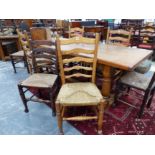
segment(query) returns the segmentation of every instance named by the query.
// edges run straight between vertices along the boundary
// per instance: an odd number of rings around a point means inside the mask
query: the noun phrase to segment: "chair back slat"
[[[59,65],[61,74],[61,78],[62,84],[66,83],[66,80],[74,78],[78,78],[78,79],[82,78],[80,77],[89,79],[90,81],[95,83],[96,70],[97,54],[99,40],[99,36],[97,33],[96,38],[91,39],[93,38],[76,37],[64,40],[61,40],[59,37],[57,40],[57,44],[59,60]],[[89,47],[90,45],[90,49]]]

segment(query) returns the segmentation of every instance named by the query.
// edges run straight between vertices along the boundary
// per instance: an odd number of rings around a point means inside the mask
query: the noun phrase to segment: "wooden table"
[[[116,68],[128,71],[131,71],[135,69],[141,62],[149,57],[152,53],[152,51],[144,49],[134,48],[130,47],[126,47],[110,45],[106,45],[100,44],[98,52],[98,63],[102,64],[104,65],[103,70],[103,78],[102,91],[102,95],[105,97],[110,97],[111,85],[111,76],[112,78],[111,72],[112,68]]]
[[[0,58],[4,61],[10,57],[6,56],[5,56],[2,46],[2,42],[9,41],[15,41],[17,46],[18,50],[20,50],[20,44],[18,39],[18,35],[8,35],[6,36],[0,36]]]

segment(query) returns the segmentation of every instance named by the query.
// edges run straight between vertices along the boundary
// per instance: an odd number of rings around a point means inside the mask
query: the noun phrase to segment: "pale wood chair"
[[[34,73],[31,75],[25,80],[19,83],[18,86],[19,92],[25,108],[25,112],[29,112],[29,110],[27,104],[28,101],[41,102],[45,103],[50,106],[53,110],[53,115],[55,115],[55,104],[54,100],[59,88],[59,82],[57,66],[57,50],[49,47],[41,47],[42,45],[46,45],[51,46],[56,44],[49,41],[43,40],[45,41],[38,40],[40,41],[33,41],[31,42],[32,48],[32,60],[34,69]],[[49,99],[45,99],[39,98],[39,92],[38,90],[36,95],[35,92],[33,95],[29,97],[30,96],[26,93],[29,92],[31,92],[32,89],[37,89],[48,92],[49,96]]]
[[[122,29],[112,30],[108,28],[106,43],[109,44],[111,44],[121,46],[130,46],[131,32],[131,31],[132,30],[128,31]]]
[[[12,54],[10,54],[11,61],[14,71],[15,74],[16,72],[16,68],[20,68],[21,67],[17,67],[16,64],[22,62],[24,62],[24,64],[27,69],[28,73],[30,72],[29,66],[27,60],[27,56],[30,55],[31,51],[30,53],[30,49],[29,38],[26,31],[22,32],[18,30],[20,29],[18,29],[16,30],[19,38],[19,42],[22,49],[21,51],[16,52]]]
[[[69,38],[74,37],[79,37],[84,35],[84,27],[80,28],[79,27],[75,27],[73,28],[69,27]]]
[[[57,43],[59,63],[62,86],[59,92],[58,96],[56,100],[56,110],[58,122],[58,126],[61,134],[63,134],[62,123],[63,120],[77,121],[81,121],[93,119],[97,119],[98,121],[98,133],[101,134],[102,132],[103,115],[105,102],[100,92],[95,84],[96,66],[99,37],[97,34],[95,39],[90,38],[78,37],[74,37],[69,39],[63,40],[57,39]],[[66,117],[65,115],[65,111],[70,107],[75,107],[77,108],[81,106],[88,107],[92,107],[95,111],[96,115],[92,116],[81,116]],[[81,77],[88,79],[89,79],[89,82],[68,82],[68,80],[76,78],[80,80]],[[85,57],[84,58],[82,54],[87,54],[92,56],[91,58]],[[73,62],[73,66],[67,65]],[[84,66],[80,63],[78,62],[84,62]]]

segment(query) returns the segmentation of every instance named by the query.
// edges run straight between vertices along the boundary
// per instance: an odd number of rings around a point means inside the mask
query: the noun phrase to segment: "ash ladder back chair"
[[[62,86],[59,92],[58,96],[56,100],[56,110],[58,122],[58,126],[61,134],[63,134],[62,123],[63,120],[78,121],[88,120],[93,119],[97,119],[98,121],[98,133],[101,134],[102,132],[102,128],[103,116],[105,101],[102,96],[100,92],[95,84],[96,66],[97,58],[97,54],[99,38],[99,35],[97,34],[95,39],[89,38],[80,37],[76,37],[65,40],[61,40],[57,37],[57,42],[58,54],[60,71]],[[81,116],[65,117],[65,111],[70,107],[81,107],[79,106],[95,108],[96,115],[94,116]],[[78,78],[83,77],[90,79],[90,82],[76,82],[70,83],[66,81],[69,79],[74,78],[74,77]],[[88,64],[87,66],[83,66],[78,62],[83,62]],[[71,62],[73,62],[74,66],[68,66],[67,64]],[[87,71],[87,74],[81,73],[82,69],[83,70]],[[87,54],[87,56],[86,57],[80,56],[82,54]],[[66,58],[66,56],[71,56],[73,57]],[[85,46],[90,47],[88,48],[84,48]],[[89,58],[88,55],[92,55]]]
[[[22,67],[17,67],[16,64],[22,62],[24,62],[24,64],[27,69],[28,73],[29,73],[28,65],[27,63],[26,56],[24,51],[24,47],[27,43],[28,46],[29,41],[26,35],[26,32],[22,32],[17,29],[18,30],[16,30],[19,37],[19,41],[22,48],[22,50],[14,53],[12,54],[10,54],[11,61],[14,71],[15,74],[16,72],[16,68],[20,68]]]
[[[30,101],[45,103],[50,106],[53,110],[53,117],[55,114],[55,106],[54,101],[55,95],[58,91],[59,87],[59,82],[57,66],[57,53],[56,49],[45,47],[41,47],[41,45],[55,45],[55,43],[53,43],[50,41],[43,40],[45,41],[38,40],[40,41],[32,41],[32,58],[34,70],[35,73],[31,75],[25,80],[19,83],[18,86],[19,92],[25,108],[25,112],[29,112],[28,105],[27,107],[27,102]],[[25,93],[33,91],[31,90],[33,89],[38,89],[44,91],[48,91],[49,95],[49,99],[45,99],[39,98],[39,96],[38,91],[36,95],[35,93],[30,97]]]

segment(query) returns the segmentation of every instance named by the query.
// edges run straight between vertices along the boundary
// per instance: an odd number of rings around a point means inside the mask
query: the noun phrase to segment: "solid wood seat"
[[[24,86],[34,87],[43,88],[48,88],[53,86],[58,76],[54,74],[49,74],[37,73],[37,74],[35,73],[29,77],[25,80],[21,82],[21,85]]]
[[[82,104],[86,106],[87,105],[97,105],[103,98],[100,92],[95,84],[88,82],[78,82],[76,83],[67,83],[62,86],[60,90],[59,94],[57,98],[57,100],[60,104],[67,105],[72,105],[76,106],[80,105],[81,106]]]
[[[134,72],[129,72],[120,79],[121,82],[125,84],[133,87],[138,88],[142,90],[146,90],[150,82],[151,78],[151,77],[144,76],[143,74],[139,73],[132,71]]]

